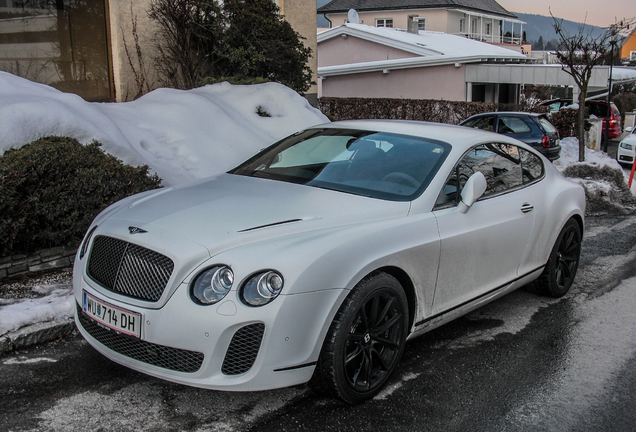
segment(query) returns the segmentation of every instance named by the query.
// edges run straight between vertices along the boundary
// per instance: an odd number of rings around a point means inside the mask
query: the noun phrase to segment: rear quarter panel
[[[570,218],[577,217],[582,224],[584,219],[585,203],[585,194],[582,186],[563,177],[550,163],[546,161],[546,175],[544,179],[528,187],[533,200],[535,216],[535,222],[519,272],[520,276],[529,273],[545,265],[559,233]]]

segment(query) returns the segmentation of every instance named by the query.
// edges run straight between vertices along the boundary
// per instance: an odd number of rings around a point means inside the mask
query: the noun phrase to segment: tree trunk
[[[587,88],[579,88],[580,91],[578,101],[579,106],[578,121],[578,128],[579,150],[579,162],[585,162],[585,149],[586,145],[585,140],[585,101],[587,92]]]

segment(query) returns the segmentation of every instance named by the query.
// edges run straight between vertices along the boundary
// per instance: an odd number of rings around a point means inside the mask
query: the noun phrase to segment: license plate
[[[93,296],[85,291],[83,291],[83,311],[90,317],[99,323],[118,332],[140,338],[141,334],[141,314],[134,312],[112,305]]]

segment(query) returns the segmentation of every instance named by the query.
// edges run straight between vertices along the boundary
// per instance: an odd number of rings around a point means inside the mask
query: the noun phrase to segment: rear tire
[[[374,397],[382,389],[397,366],[403,351],[408,330],[408,303],[403,289],[395,278],[385,273],[379,273],[363,279],[351,292],[341,306],[328,331],[310,386],[316,390],[338,397],[352,405]]]
[[[570,219],[565,225],[559,235],[552,250],[547,264],[542,274],[536,282],[536,289],[538,293],[556,298],[564,296],[569,290],[574,280],[580,259],[581,245],[581,230],[576,220]]]

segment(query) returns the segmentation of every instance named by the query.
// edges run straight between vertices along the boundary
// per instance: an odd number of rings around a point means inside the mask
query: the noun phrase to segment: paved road
[[[407,344],[401,367],[386,390],[373,400],[354,408],[314,394],[305,387],[255,393],[226,393],[189,388],[148,377],[111,363],[77,337],[0,358],[0,431],[120,431],[124,430],[263,431],[401,431],[636,431],[636,215],[623,217],[589,218],[580,270],[573,290],[562,300],[549,299],[520,290]]]

